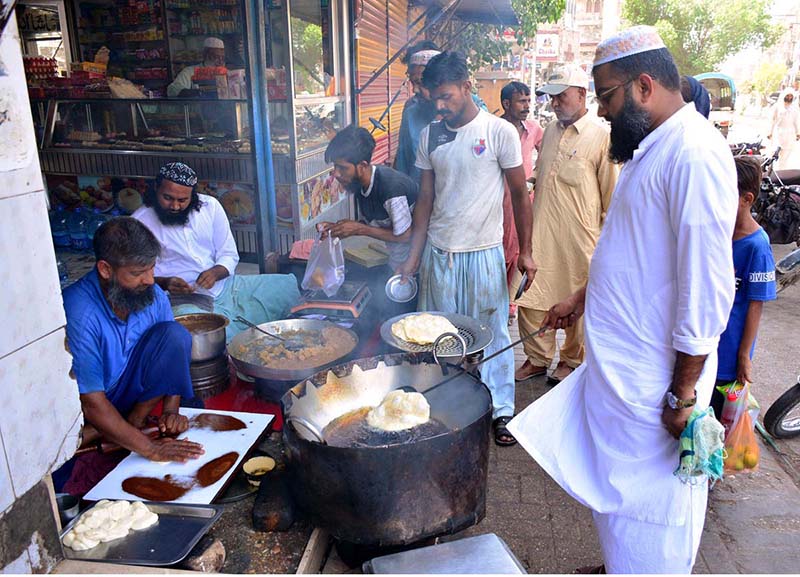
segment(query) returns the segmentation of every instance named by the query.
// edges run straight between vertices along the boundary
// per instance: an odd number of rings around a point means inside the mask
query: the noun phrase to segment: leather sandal
[[[494,436],[495,443],[499,446],[510,446],[516,444],[517,441],[506,427],[507,423],[513,418],[509,416],[501,416],[493,420]]]

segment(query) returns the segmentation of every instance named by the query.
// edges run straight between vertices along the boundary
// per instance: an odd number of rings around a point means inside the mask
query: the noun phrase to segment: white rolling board
[[[179,436],[202,444],[206,452],[198,459],[182,463],[171,462],[165,463],[152,462],[133,452],[96,485],[84,498],[90,501],[97,501],[103,499],[120,500],[142,500],[141,498],[126,492],[122,489],[123,480],[136,476],[162,478],[168,474],[176,478],[193,476],[202,465],[233,450],[239,453],[238,459],[222,478],[208,487],[195,486],[173,503],[210,504],[225,485],[231,475],[238,471],[245,456],[263,433],[274,417],[272,415],[200,409],[181,408],[180,413],[190,418],[195,415],[203,413],[211,413],[233,416],[245,423],[247,428],[235,431],[216,432],[210,429],[191,428]]]

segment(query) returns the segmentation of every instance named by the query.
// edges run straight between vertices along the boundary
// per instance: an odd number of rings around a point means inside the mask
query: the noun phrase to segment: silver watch
[[[696,392],[694,397],[690,399],[681,399],[674,395],[672,391],[668,391],[666,395],[666,400],[667,404],[671,409],[675,410],[679,410],[689,408],[695,406],[697,400]]]

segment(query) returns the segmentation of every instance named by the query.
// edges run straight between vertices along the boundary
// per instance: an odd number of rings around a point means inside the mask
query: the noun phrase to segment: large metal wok
[[[409,544],[428,537],[456,532],[477,523],[484,517],[491,419],[491,398],[488,389],[471,373],[462,373],[430,393],[431,417],[445,425],[446,431],[404,443],[375,446],[332,446],[319,441],[313,431],[320,431],[340,416],[368,405],[377,405],[388,392],[409,384],[422,391],[442,379],[442,369],[428,353],[407,353],[362,359],[332,369],[338,378],[328,379],[328,371],[322,371],[291,389],[282,399],[287,426],[283,430],[295,499],[316,526],[326,528],[339,540],[360,545],[388,546]]]
[[[303,319],[289,319],[259,324],[260,328],[277,335],[301,331],[312,334],[321,334],[324,329],[340,332],[341,339],[337,339],[339,344],[346,344],[335,358],[319,363],[314,363],[313,358],[307,367],[290,369],[278,368],[254,361],[251,354],[245,354],[244,350],[255,342],[264,347],[280,344],[253,328],[248,329],[235,336],[228,345],[227,350],[237,370],[245,375],[258,379],[281,381],[298,381],[320,370],[338,363],[358,345],[358,338],[354,332],[327,321]]]

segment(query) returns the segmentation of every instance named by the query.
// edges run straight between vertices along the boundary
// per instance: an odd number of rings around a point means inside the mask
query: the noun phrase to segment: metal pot
[[[217,358],[225,353],[226,333],[226,327],[229,323],[229,319],[222,315],[211,313],[197,313],[177,316],[175,320],[181,324],[190,332],[192,338],[191,363],[204,362]]]
[[[339,540],[359,545],[380,546],[406,545],[428,537],[457,532],[478,522],[484,517],[491,420],[491,398],[488,389],[472,374],[464,373],[430,393],[431,417],[445,425],[446,431],[433,436],[403,443],[368,447],[331,446],[317,441],[311,429],[323,430],[331,421],[358,408],[377,405],[387,393],[410,383],[422,392],[442,378],[442,368],[433,362],[430,353],[389,355],[356,361],[331,369],[341,378],[327,380],[328,372],[320,372],[290,390],[282,399],[287,425],[283,430],[294,497],[315,526],[325,528]],[[304,427],[300,418],[311,424],[309,428]]]

